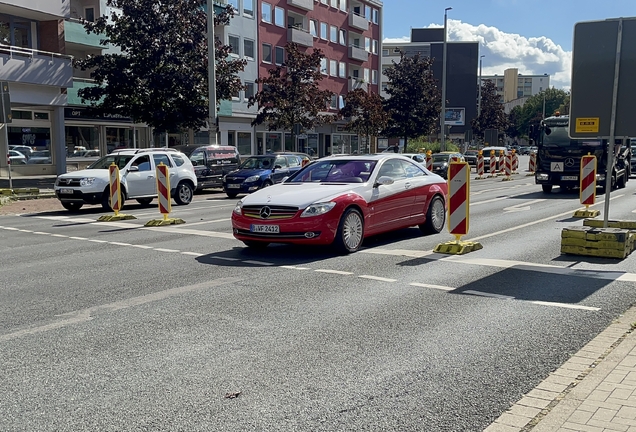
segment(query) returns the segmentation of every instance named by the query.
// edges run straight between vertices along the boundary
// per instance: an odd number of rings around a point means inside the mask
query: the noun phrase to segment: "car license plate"
[[[238,189],[242,186],[239,184],[227,184],[227,188],[230,189]]]
[[[279,226],[277,225],[251,225],[250,230],[251,232],[264,233],[279,233]]]
[[[60,190],[59,188],[59,193],[62,194],[73,194],[74,192],[74,190],[69,188],[61,188]]]
[[[576,176],[561,176],[561,180],[570,181],[574,181],[578,180],[578,177]]]

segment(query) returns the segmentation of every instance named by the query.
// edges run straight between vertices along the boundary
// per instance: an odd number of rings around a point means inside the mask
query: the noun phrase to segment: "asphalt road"
[[[311,249],[274,244],[263,251],[250,251],[232,237],[229,217],[235,201],[213,194],[199,195],[190,206],[173,207],[173,217],[182,217],[187,224],[167,227],[142,227],[148,220],[159,217],[157,210],[128,204],[124,212],[138,216],[137,220],[99,224],[100,208],[86,208],[78,213],[61,212],[0,217],[0,431],[118,431],[122,430],[257,431],[480,431],[625,311],[636,299],[636,255],[620,260],[561,255],[559,251],[561,228],[582,223],[570,217],[579,206],[577,193],[545,193],[522,173],[509,182],[493,179],[471,181],[470,239],[481,241],[484,249],[460,257],[431,253],[436,244],[453,239],[447,232],[423,237],[416,228],[368,239],[359,253],[337,257],[329,248]],[[636,180],[625,188],[611,193],[611,219],[634,219]],[[603,209],[603,194],[594,208]]]

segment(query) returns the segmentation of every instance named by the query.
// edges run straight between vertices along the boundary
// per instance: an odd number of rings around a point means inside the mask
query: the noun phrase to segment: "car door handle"
[[[408,189],[411,187],[411,183],[410,182],[406,182],[408,183],[405,183],[405,188]]]
[[[154,175],[148,175],[147,177],[148,179],[153,178],[154,178]]]
[[[176,175],[176,173],[170,173],[170,176],[172,176]]]

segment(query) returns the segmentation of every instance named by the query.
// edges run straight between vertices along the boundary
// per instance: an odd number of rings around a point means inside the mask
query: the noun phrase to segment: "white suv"
[[[101,204],[105,210],[111,210],[109,199],[109,167],[113,162],[119,167],[122,196],[122,209],[125,199],[136,199],[140,204],[147,206],[157,197],[156,174],[156,166],[162,163],[168,166],[171,190],[171,195],[178,205],[187,205],[192,201],[193,193],[197,186],[197,180],[192,163],[184,154],[173,149],[167,148],[152,148],[150,149],[125,149],[116,151],[101,158],[92,164],[86,170],[75,171],[58,176],[54,187],[57,198],[61,201],[62,206],[68,210],[77,211],[85,204]]]

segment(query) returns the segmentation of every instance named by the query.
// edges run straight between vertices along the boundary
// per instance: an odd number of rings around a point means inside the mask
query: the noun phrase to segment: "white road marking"
[[[249,264],[259,265],[268,266],[272,266],[275,264],[271,263],[265,262],[253,260],[245,260],[241,262],[243,262]]]
[[[183,251],[185,252],[181,252],[181,254],[186,255],[198,257],[204,256],[204,254],[193,252]]]
[[[558,307],[572,309],[576,309],[594,311],[598,311],[602,309],[596,307],[582,306],[582,305],[563,303],[552,302],[538,301],[529,301],[529,303],[546,306]]]
[[[428,288],[446,291],[452,291],[456,289],[457,288],[451,287],[438,285],[423,283],[414,282],[409,284],[409,285],[414,286]]]
[[[360,275],[357,277],[361,278],[379,281],[386,282],[397,282],[397,279],[393,279],[380,277],[376,276],[368,275]]]
[[[108,241],[104,240],[95,239],[92,239],[88,240],[88,241],[96,243],[108,243]]]
[[[492,293],[488,293],[479,291],[471,290],[467,290],[462,292],[462,294],[469,294],[486,297],[494,298],[498,299],[502,299],[509,300],[514,299],[516,298],[512,296],[508,296]]]
[[[233,234],[229,233],[216,232],[212,231],[207,231],[195,230],[184,228],[160,227],[143,227],[142,230],[148,230],[160,232],[164,232],[182,234],[186,234],[210,237],[230,239],[234,239]]]
[[[189,227],[197,225],[201,225],[206,224],[224,222],[231,221],[231,218],[223,218],[225,219],[220,219],[207,221],[203,221],[194,223],[188,223],[184,225],[176,225],[175,228],[184,227]]]
[[[31,233],[34,231],[22,229],[20,229],[18,231],[27,233]]]
[[[297,270],[311,270],[310,268],[304,267],[300,267],[288,265],[283,265],[279,267],[283,268]]]
[[[158,248],[154,248],[155,251],[165,252],[172,253],[178,253],[181,251],[179,250],[170,249]]]
[[[69,236],[58,234],[51,234],[51,236],[61,238],[66,238]]]
[[[81,240],[83,241],[88,240],[87,238],[79,237],[68,237],[71,239],[77,240]]]
[[[353,273],[351,272],[340,271],[336,270],[322,269],[317,269],[313,271],[324,273],[336,274],[343,275],[353,275]]]
[[[373,248],[371,249],[364,249],[359,251],[359,252],[371,254],[391,255],[400,256],[405,256],[417,258],[429,256],[435,253],[431,251],[404,250],[398,249],[390,249],[392,250],[385,249],[381,249]]]
[[[2,227],[3,229],[13,231],[19,231],[19,229],[18,228],[10,227]]]
[[[524,202],[519,204],[504,208],[503,211],[508,212],[522,211],[526,211],[531,209],[530,205],[546,201],[546,199],[536,199],[538,200],[527,201],[529,202]]]
[[[227,261],[231,261],[233,262],[240,261],[240,259],[236,258],[226,257],[214,256],[211,258],[215,259]]]
[[[505,197],[500,197],[482,201],[474,202],[470,202],[470,207],[488,203],[504,200],[508,199],[510,197],[508,196],[503,196]]]
[[[151,246],[135,244],[132,245],[132,247],[134,247],[142,249],[153,249],[153,247]]]
[[[44,232],[34,231],[33,234],[40,235],[49,235],[49,233]]]
[[[59,221],[63,220],[67,220],[71,219],[67,216],[37,216],[37,218],[49,220]]]
[[[121,246],[133,246],[129,243],[117,242],[113,242],[112,241],[108,242],[109,244]]]
[[[93,320],[101,313],[105,313],[112,312],[166,299],[187,293],[196,291],[200,291],[222,285],[239,282],[241,278],[223,278],[215,280],[187,286],[179,287],[114,302],[107,304],[92,307],[63,314],[57,316],[60,320],[39,326],[18,330],[11,333],[0,335],[0,342],[8,341],[13,339],[36,334],[65,327],[70,325],[83,323]]]

